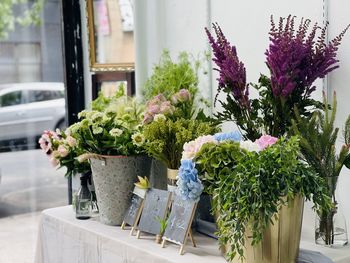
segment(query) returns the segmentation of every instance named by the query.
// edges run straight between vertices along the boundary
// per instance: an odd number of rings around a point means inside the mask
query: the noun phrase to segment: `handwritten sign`
[[[167,241],[181,245],[180,254],[183,254],[183,248],[185,244],[188,237],[190,237],[194,246],[195,246],[191,231],[191,226],[197,204],[198,203],[190,200],[183,201],[180,196],[175,196],[169,217],[167,226],[163,236],[163,241],[162,246],[165,247],[165,241]]]
[[[138,226],[138,230],[137,237],[140,238],[140,232],[145,232],[150,233],[156,235],[160,233],[160,226],[159,219],[164,219],[166,215],[169,206],[171,193],[167,191],[158,189],[151,188],[147,193],[145,199],[143,211],[141,216],[139,225]]]
[[[142,210],[144,202],[143,198],[135,194],[134,194],[131,199],[129,207],[126,212],[124,218],[121,228],[124,229],[126,225],[126,224],[131,226],[132,228],[130,234],[132,235],[137,224],[139,220]]]

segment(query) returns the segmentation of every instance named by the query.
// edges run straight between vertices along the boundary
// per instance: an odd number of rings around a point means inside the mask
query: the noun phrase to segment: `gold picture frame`
[[[131,0],[86,0],[87,19],[87,23],[89,39],[89,50],[90,70],[94,72],[115,71],[123,71],[130,72],[134,71],[135,67],[134,63],[135,57],[133,35],[133,21],[132,6],[126,6],[129,1],[131,5]],[[128,17],[130,22],[131,18],[132,22],[125,26],[126,17]]]

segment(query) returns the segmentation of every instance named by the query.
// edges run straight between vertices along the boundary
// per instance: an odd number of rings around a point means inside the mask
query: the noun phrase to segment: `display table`
[[[130,263],[144,262],[151,263],[168,263],[172,262],[207,263],[216,262],[214,263],[226,262],[219,252],[217,241],[213,239],[199,234],[195,234],[195,239],[197,244],[196,248],[192,247],[190,241],[185,248],[185,253],[183,256],[179,255],[179,246],[170,243],[164,248],[154,242],[155,237],[143,235],[140,240],[128,234],[131,231],[123,230],[119,227],[104,225],[98,222],[97,218],[86,220],[76,220],[71,206],[66,206],[46,210],[42,212],[42,217],[40,222],[35,263],[119,263],[117,262]],[[348,246],[339,249],[327,248],[320,246],[316,246],[313,241],[313,231],[314,225],[304,221],[302,235],[301,248],[309,250],[318,251],[332,259],[334,263],[350,263],[350,247]],[[302,250],[304,260],[299,262],[330,262],[327,260],[309,261],[310,255],[308,251]],[[314,258],[312,254],[310,258]]]
[[[129,231],[123,230],[119,227],[102,225],[97,219],[83,220],[76,220],[71,206],[66,206],[46,210],[42,212],[42,216],[39,228],[39,232],[35,263],[117,263],[121,262],[126,263],[146,263],[173,263],[186,262],[193,263],[197,262],[206,263],[222,263],[226,262],[220,254],[216,240],[197,234],[194,236],[198,246],[194,249],[189,241],[185,249],[185,255],[179,255],[179,246],[168,243],[165,249],[154,241],[155,237],[142,235],[140,239],[129,235]]]

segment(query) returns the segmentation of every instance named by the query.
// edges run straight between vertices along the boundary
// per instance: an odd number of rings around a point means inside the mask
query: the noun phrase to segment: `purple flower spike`
[[[229,89],[235,99],[239,103],[240,107],[245,108],[249,108],[250,104],[248,86],[246,82],[246,70],[244,65],[239,59],[237,55],[236,48],[229,43],[218,24],[213,24],[213,28],[217,37],[216,41],[207,28],[205,28],[210,44],[211,44],[214,56],[213,60],[219,68],[214,68],[219,72],[220,76],[218,79],[219,85],[218,93],[224,89]]]
[[[328,43],[326,43],[326,34],[327,24],[321,29],[316,22],[310,30],[310,20],[304,20],[302,19],[296,32],[294,27],[295,17],[289,16],[286,19],[280,18],[277,27],[271,15],[270,43],[269,48],[265,53],[267,65],[271,73],[271,79],[272,91],[275,97],[287,97],[294,92],[295,94],[308,96],[316,89],[312,84],[318,78],[323,78],[331,71],[339,67],[336,57],[336,53],[340,44],[342,38],[349,27],[346,27],[338,36]],[[316,39],[317,32],[320,32],[319,36]]]

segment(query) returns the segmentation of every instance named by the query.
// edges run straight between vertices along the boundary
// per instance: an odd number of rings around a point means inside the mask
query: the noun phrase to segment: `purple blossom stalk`
[[[336,55],[339,46],[344,35],[349,27],[349,25],[335,38],[326,44],[326,33],[328,22],[322,29],[316,22],[310,30],[310,20],[301,19],[300,23],[297,30],[295,30],[295,17],[290,15],[286,18],[280,18],[277,26],[271,15],[270,44],[268,50],[265,51],[267,65],[271,73],[271,82],[273,95],[276,97],[287,97],[294,92],[298,95],[308,96],[316,89],[312,85],[317,78],[323,78],[331,71],[339,67]],[[317,32],[321,33],[316,39]]]
[[[217,66],[216,70],[218,71],[220,75],[218,79],[219,84],[218,95],[221,90],[226,89],[230,90],[233,96],[237,101],[242,108],[249,108],[250,106],[249,93],[248,86],[246,82],[246,70],[244,65],[238,58],[235,46],[232,46],[226,38],[218,24],[213,24],[213,28],[217,37],[216,41],[207,28],[205,28],[210,44],[211,44],[214,56],[213,60]],[[216,96],[215,102],[217,98]]]

